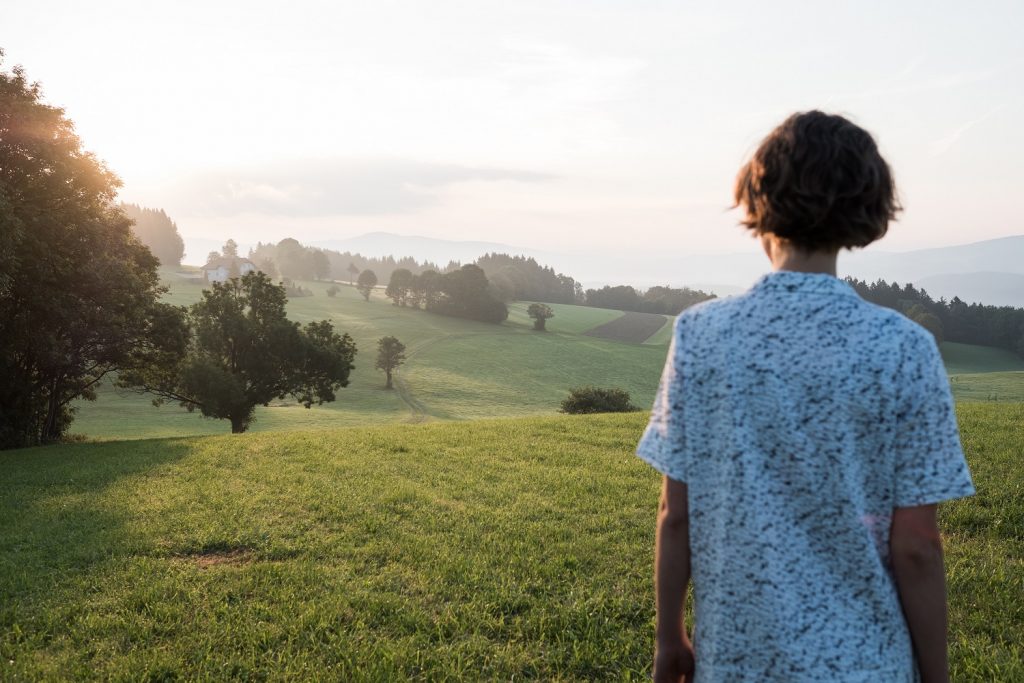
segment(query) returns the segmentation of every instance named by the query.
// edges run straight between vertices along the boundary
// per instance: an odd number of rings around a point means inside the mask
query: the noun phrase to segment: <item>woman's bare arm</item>
[[[686,485],[665,476],[657,523],[655,573],[656,595],[656,647],[654,677],[656,683],[690,680],[694,667],[693,650],[683,622],[685,601],[690,577],[690,562],[688,497]]]
[[[937,505],[932,505],[894,509],[890,538],[890,547],[893,569],[903,609],[911,635],[922,683],[945,683],[949,681],[947,646],[947,610],[945,578],[941,539],[937,521]]]

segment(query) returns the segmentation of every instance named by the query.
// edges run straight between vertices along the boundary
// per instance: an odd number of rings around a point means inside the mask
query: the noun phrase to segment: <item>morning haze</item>
[[[1021,3],[685,3],[644,0],[164,2],[42,0],[7,4],[0,16],[0,680],[591,681],[1024,682],[1024,466],[1024,234],[1017,198],[1024,183]]]
[[[599,2],[582,11],[572,2],[503,3],[171,3],[152,10],[129,3],[19,2],[5,9],[5,44],[10,62],[25,63],[75,122],[87,148],[97,150],[124,179],[123,200],[166,209],[186,237],[252,242],[294,237],[308,243],[378,232],[494,242],[552,252],[590,250],[640,255],[649,244],[674,254],[749,250],[731,211],[731,180],[739,164],[766,130],[791,111],[814,108],[847,113],[875,134],[895,168],[906,211],[879,249],[896,252],[1022,234],[1013,197],[1024,181],[1019,163],[1024,55],[1014,28],[1023,17],[1019,3],[986,3],[984,10],[954,3],[937,12],[931,3],[824,5],[807,13],[802,3],[735,3],[726,8],[658,2]],[[586,269],[583,257],[561,268]],[[197,265],[206,252],[188,255]]]

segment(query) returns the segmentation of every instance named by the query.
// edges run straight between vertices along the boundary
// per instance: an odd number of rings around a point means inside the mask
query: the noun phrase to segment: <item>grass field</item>
[[[302,322],[330,318],[340,330],[351,333],[359,349],[350,386],[338,392],[338,401],[308,410],[288,401],[257,409],[253,431],[295,430],[414,421],[553,414],[571,387],[590,384],[625,388],[640,406],[651,403],[664,359],[665,345],[636,345],[583,336],[582,332],[620,317],[622,312],[577,306],[552,304],[555,313],[545,333],[535,332],[526,313],[527,303],[512,303],[508,322],[497,326],[393,306],[378,290],[367,303],[352,287],[344,286],[336,297],[326,297],[327,282],[302,283],[316,294],[289,300],[289,317]],[[155,409],[148,398],[104,386],[97,402],[79,402],[79,414],[71,430],[92,438],[113,439],[223,433],[229,429],[227,423],[202,418],[171,404]],[[384,375],[373,368],[377,338],[394,334],[407,346],[408,361],[398,373],[396,391],[384,390]],[[202,286],[164,271],[171,288],[166,300],[186,305],[201,297]]]
[[[509,320],[501,325],[491,325],[392,306],[379,290],[366,303],[353,288],[344,285],[336,298],[326,297],[327,283],[303,283],[315,295],[289,301],[289,316],[302,322],[327,318],[354,337],[360,350],[349,387],[338,392],[337,402],[307,410],[287,400],[257,410],[253,431],[303,430],[402,422],[553,414],[571,387],[587,384],[618,387],[629,391],[635,404],[646,407],[652,400],[673,326],[667,323],[639,344],[586,336],[584,332],[623,318],[620,311],[552,304],[556,316],[548,321],[548,333],[534,333],[525,302],[511,304]],[[173,405],[154,408],[147,397],[115,390],[108,385],[101,388],[98,402],[79,402],[79,414],[71,430],[99,440],[225,433],[230,428],[226,423],[202,418]],[[1024,361],[996,349],[947,343],[942,347],[951,373],[955,397],[962,401],[1024,401],[1024,372]],[[383,375],[373,368],[376,339],[386,335],[395,335],[408,346],[408,363],[398,372],[395,392],[385,390]],[[186,305],[200,298],[202,286],[165,270],[171,289],[167,300]]]
[[[651,562],[658,475],[631,455],[646,416],[560,417],[69,445],[0,453],[0,680],[92,678],[108,680],[647,680],[653,629]],[[959,407],[963,437],[979,494],[942,508],[949,576],[953,681],[1024,681],[1024,484],[1019,427],[1024,419],[1024,405],[967,404]]]
[[[994,348],[948,342],[944,342],[941,347],[943,358],[950,376],[951,386],[955,397],[960,401],[976,401],[1017,402],[1024,401],[1024,359],[1010,352]]]

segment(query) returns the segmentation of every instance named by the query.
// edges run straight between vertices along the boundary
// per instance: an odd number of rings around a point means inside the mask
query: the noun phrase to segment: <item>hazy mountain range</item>
[[[582,245],[571,253],[560,253],[486,241],[455,241],[414,235],[374,232],[350,238],[310,242],[312,246],[373,256],[411,256],[421,261],[429,260],[442,267],[452,260],[466,263],[489,251],[526,255],[573,277],[588,287],[610,284],[629,284],[639,287],[662,285],[698,287],[722,295],[734,293],[747,287],[767,269],[765,258],[752,241],[750,251],[741,253],[696,254],[652,245],[625,244],[614,252],[594,249]],[[1024,234],[955,246],[898,252],[890,252],[873,248],[840,256],[840,273],[871,281],[881,278],[888,281],[909,282],[925,288],[934,298],[959,296],[963,301],[1024,307]],[[186,238],[187,262],[197,263],[205,258],[206,253],[221,246],[215,240]],[[243,254],[251,245],[239,243]]]

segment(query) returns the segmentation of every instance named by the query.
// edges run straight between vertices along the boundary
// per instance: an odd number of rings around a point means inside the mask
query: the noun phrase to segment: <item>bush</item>
[[[624,390],[615,388],[605,388],[590,386],[571,389],[569,396],[561,402],[560,412],[571,414],[585,414],[619,412],[631,412],[640,409],[630,403],[630,393]]]
[[[333,285],[326,290],[327,296],[332,298],[336,296],[340,291],[340,287]]]
[[[289,298],[295,298],[313,296],[313,291],[303,287],[289,278],[284,278],[281,283],[285,289],[286,295]]]

